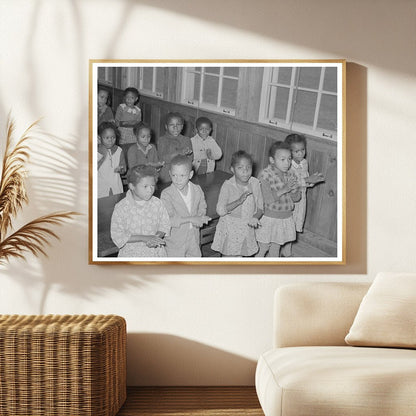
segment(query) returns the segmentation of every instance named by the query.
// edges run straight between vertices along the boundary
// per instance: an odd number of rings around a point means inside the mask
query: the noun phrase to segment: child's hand
[[[291,176],[288,181],[286,186],[288,187],[289,191],[291,191],[296,190],[299,186],[298,182],[296,178],[296,177]]]
[[[199,228],[208,223],[211,219],[209,216],[196,216],[190,218],[190,222],[195,226]]]
[[[207,149],[206,152],[206,154],[207,158],[212,160],[213,158],[212,154],[212,150],[211,149]]]
[[[187,147],[184,150],[183,148],[182,154],[186,156],[191,155],[193,152],[191,148]]]
[[[243,193],[238,200],[240,204],[241,204],[246,200],[248,196],[252,194],[252,192],[250,191],[244,191]]]
[[[254,217],[252,218],[248,221],[248,226],[254,228],[258,228],[260,225],[260,220],[257,218]]]
[[[325,179],[322,173],[318,172],[317,172],[312,175],[308,176],[310,177],[305,178],[305,181],[309,184],[313,184],[313,185],[324,181]]]
[[[164,240],[162,238],[155,236],[150,236],[147,238],[146,245],[146,246],[150,248],[154,248],[158,247],[163,246],[166,244]]]

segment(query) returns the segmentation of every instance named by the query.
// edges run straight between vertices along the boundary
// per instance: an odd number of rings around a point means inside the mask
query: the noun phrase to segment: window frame
[[[325,129],[318,127],[319,114],[322,96],[327,95],[333,96],[338,100],[338,87],[336,92],[325,90],[324,88],[325,73],[327,68],[331,68],[330,65],[323,66],[318,64],[314,66],[309,64],[307,67],[317,67],[321,70],[318,88],[312,88],[299,86],[299,82],[300,70],[306,66],[290,65],[282,65],[265,67],[263,78],[258,122],[270,126],[291,131],[295,131],[316,137],[336,141],[337,139],[337,130]],[[317,94],[313,123],[312,126],[293,121],[295,108],[296,96],[299,91],[303,91],[312,92]],[[271,99],[272,91],[272,87],[280,87],[289,89],[289,94],[287,103],[286,116],[284,121],[276,117],[270,117],[273,108],[271,102],[275,103]],[[273,82],[273,71],[276,69],[292,67],[291,80],[290,84],[285,84],[277,82]],[[339,84],[339,80],[337,80],[337,85]]]
[[[216,105],[202,101],[203,95],[203,89],[205,80],[206,68],[213,67],[218,67],[218,65],[205,65],[207,66],[195,67],[182,67],[178,75],[180,77],[181,85],[179,103],[200,109],[225,115],[235,117],[238,110],[238,102],[239,84],[241,77],[241,66],[240,68],[238,77],[229,75],[224,75],[224,68],[229,67],[238,67],[235,65],[223,65],[219,66],[220,71],[218,75],[213,73],[208,73],[208,76],[214,76],[219,78],[217,93],[216,97],[217,101]],[[222,88],[224,79],[232,79],[237,80],[236,97],[236,101],[235,108],[220,105],[223,94],[223,90]],[[188,81],[189,74],[200,74],[201,78],[200,82],[199,95],[198,100],[187,98],[187,95],[190,85]],[[189,68],[201,68],[201,71],[191,70]]]

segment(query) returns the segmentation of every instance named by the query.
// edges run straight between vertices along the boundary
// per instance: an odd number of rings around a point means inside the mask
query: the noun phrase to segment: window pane
[[[143,70],[143,80],[142,87],[143,89],[152,91],[153,73],[153,68],[151,67],[144,67]]]
[[[317,125],[318,128],[336,131],[337,127],[337,97],[332,95],[322,94],[321,101],[319,113]]]
[[[287,112],[289,95],[289,88],[279,87],[273,87],[272,85],[271,89],[269,114],[269,118],[277,118],[282,120],[286,120],[286,116]]]
[[[292,72],[292,68],[290,66],[289,68],[285,67],[280,67],[278,73],[278,83],[284,84],[286,85],[290,85],[291,81]]]
[[[164,79],[164,68],[158,67],[156,70],[156,92],[161,93],[163,93]]]
[[[303,125],[313,126],[316,104],[317,97],[317,93],[313,92],[305,91],[298,91],[295,105],[294,112],[293,121],[296,123],[305,124]]]
[[[204,78],[204,84],[202,97],[202,101],[206,103],[217,105],[218,90],[219,84],[219,77],[206,75]]]
[[[236,107],[237,92],[238,84],[238,80],[234,79],[223,78],[222,94],[221,101],[221,106],[235,109]]]
[[[239,77],[239,72],[240,68],[238,67],[224,67],[224,75],[227,76]]]
[[[321,67],[307,67],[305,68],[300,68],[299,83],[299,87],[309,88],[312,89],[317,89],[319,88],[319,84],[321,72]]]
[[[323,88],[325,91],[336,92],[337,92],[337,69],[335,68],[330,67],[325,69],[324,83]]]
[[[218,67],[206,67],[205,69],[205,73],[210,74],[215,74],[219,75],[220,71],[220,68]]]

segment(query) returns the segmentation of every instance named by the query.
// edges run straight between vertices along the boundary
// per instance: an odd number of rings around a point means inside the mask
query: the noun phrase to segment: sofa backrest
[[[369,287],[369,283],[331,283],[304,283],[282,286],[276,290],[274,302],[274,335],[273,339],[274,347],[307,346],[342,346],[346,345],[344,339],[350,328],[362,299]]]

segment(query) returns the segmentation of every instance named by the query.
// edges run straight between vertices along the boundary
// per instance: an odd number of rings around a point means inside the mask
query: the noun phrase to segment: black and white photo
[[[158,264],[169,263],[216,264],[345,264],[345,60],[287,61],[98,61],[90,60],[90,264],[119,263]]]

